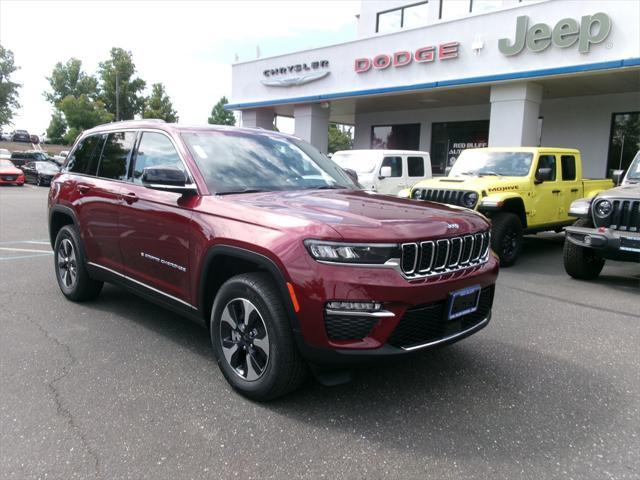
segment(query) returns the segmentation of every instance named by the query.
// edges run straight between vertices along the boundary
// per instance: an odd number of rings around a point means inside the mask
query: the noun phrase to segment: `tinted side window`
[[[423,177],[425,172],[424,165],[424,157],[408,157],[408,175],[411,177]]]
[[[82,140],[73,152],[69,155],[69,159],[67,163],[67,170],[74,173],[81,173],[95,175],[98,156],[99,156],[103,138],[101,135],[92,135]]]
[[[387,166],[391,167],[391,177],[402,177],[402,157],[385,157],[383,160],[382,167]]]
[[[566,181],[571,180],[576,180],[576,168],[575,157],[572,155],[563,155],[561,157],[562,179]]]
[[[172,167],[184,171],[184,166],[170,139],[163,134],[150,132],[144,132],[138,147],[133,170],[133,183],[142,184],[142,176],[144,168],[161,166],[166,167]]]
[[[556,159],[555,155],[540,155],[538,163],[538,170],[542,168],[551,168],[552,172],[552,176],[551,181],[556,181]]]
[[[108,134],[101,156],[98,169],[98,176],[104,178],[120,180],[125,180],[126,176],[128,161],[136,140],[136,132],[116,132]]]

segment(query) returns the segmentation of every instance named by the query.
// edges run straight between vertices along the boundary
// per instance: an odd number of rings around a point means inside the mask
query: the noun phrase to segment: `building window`
[[[469,13],[482,13],[499,9],[503,6],[503,0],[441,0],[439,19],[449,19],[458,18],[466,15]]]
[[[400,125],[372,126],[371,149],[394,149],[419,150],[420,138],[420,124],[404,124]]]
[[[612,170],[622,169],[627,170],[635,154],[640,146],[640,112],[615,113],[612,116],[612,120],[609,144],[607,175],[611,175]]]
[[[422,2],[400,8],[378,13],[377,18],[376,33],[387,33],[399,30],[403,28],[412,28],[427,25],[427,20],[428,2]]]
[[[445,175],[447,167],[452,167],[459,155],[462,151],[468,148],[475,148],[486,147],[488,143],[489,124],[489,120],[482,120],[478,121],[471,121],[436,123],[432,123],[431,151],[430,149],[432,170],[434,175]]]

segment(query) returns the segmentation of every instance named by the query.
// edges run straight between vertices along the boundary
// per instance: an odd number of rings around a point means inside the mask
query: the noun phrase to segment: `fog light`
[[[584,243],[588,245],[592,244],[591,243],[591,237],[587,236],[584,239]]]
[[[362,311],[379,311],[382,307],[381,303],[375,302],[362,302],[340,301],[331,301],[326,304],[327,309],[332,310]]]

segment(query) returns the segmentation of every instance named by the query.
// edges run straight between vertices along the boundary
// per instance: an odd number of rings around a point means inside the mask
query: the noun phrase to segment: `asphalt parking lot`
[[[584,283],[566,277],[561,262],[563,235],[552,234],[528,238],[521,262],[500,274],[492,323],[481,332],[453,346],[360,371],[351,384],[328,389],[312,382],[296,393],[269,404],[251,403],[231,391],[214,362],[206,329],[115,287],[107,286],[97,301],[79,305],[66,301],[56,285],[46,223],[46,187],[0,188],[0,477],[16,479],[217,478],[434,478],[620,479],[640,476],[640,266],[609,261],[598,281]]]

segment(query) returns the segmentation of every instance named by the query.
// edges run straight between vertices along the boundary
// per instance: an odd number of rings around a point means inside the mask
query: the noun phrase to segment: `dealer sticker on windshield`
[[[475,285],[467,288],[451,292],[449,296],[447,312],[449,321],[477,311],[481,290],[479,285]]]

